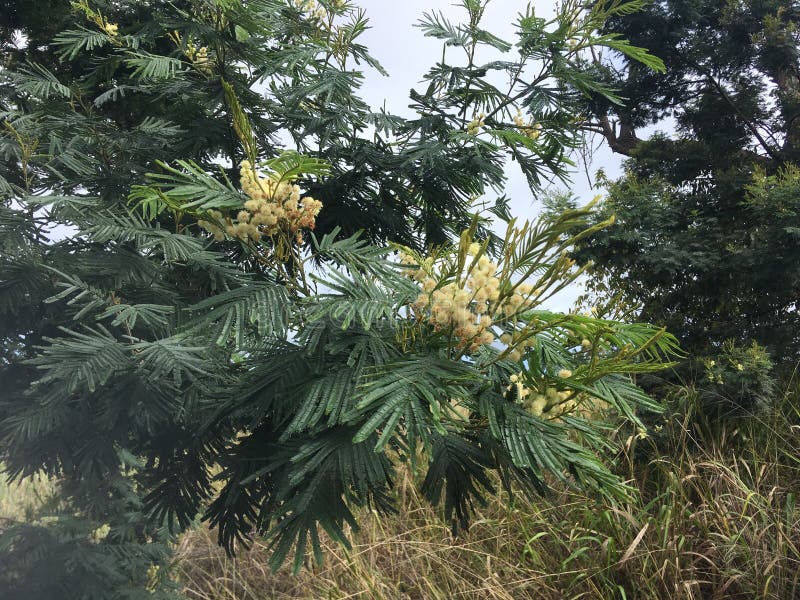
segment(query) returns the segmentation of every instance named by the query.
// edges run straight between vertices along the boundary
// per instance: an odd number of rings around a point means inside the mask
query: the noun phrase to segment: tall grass
[[[0,529],[10,522],[29,522],[37,518],[38,514],[44,506],[51,503],[57,487],[54,482],[43,476],[37,476],[12,483],[8,481],[2,473],[2,463],[0,463]]]
[[[502,501],[481,509],[469,531],[457,539],[418,495],[408,474],[397,490],[400,513],[381,520],[362,514],[363,529],[355,535],[351,552],[327,542],[325,565],[311,565],[298,576],[268,571],[265,544],[257,541],[251,550],[228,559],[214,544],[212,532],[199,528],[182,537],[176,570],[189,599],[361,599],[394,600],[561,598],[608,599],[800,599],[800,442],[800,405],[794,392],[769,415],[742,420],[738,425],[707,427],[694,417],[668,422],[656,440],[626,439],[616,467],[639,492],[629,504],[610,505],[575,491],[560,489],[548,498],[519,500],[510,508]]]
[[[350,552],[326,540],[324,565],[311,564],[296,577],[285,571],[270,573],[264,542],[257,540],[252,549],[229,559],[215,544],[213,532],[199,526],[180,538],[174,570],[188,598],[195,600],[316,600],[563,599],[800,599],[800,394],[796,389],[768,414],[714,427],[688,410],[682,419],[669,419],[655,439],[625,438],[615,468],[638,492],[630,503],[612,505],[573,490],[558,489],[545,499],[517,498],[513,505],[498,501],[480,509],[469,531],[454,540],[449,528],[419,495],[411,474],[404,475],[397,488],[399,514],[386,518],[361,514],[362,531],[354,534]],[[53,483],[43,479],[10,485],[0,479],[0,525],[11,520],[30,520],[55,489]]]

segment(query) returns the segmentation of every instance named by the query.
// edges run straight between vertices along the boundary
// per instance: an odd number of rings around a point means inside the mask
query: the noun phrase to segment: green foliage
[[[602,31],[627,38],[635,45],[644,44],[668,66],[665,73],[640,68],[639,62],[597,54],[586,68],[629,100],[620,107],[596,95],[588,104],[587,130],[604,135],[612,149],[631,157],[621,180],[608,183],[609,196],[602,215],[616,214],[618,225],[583,245],[578,260],[595,262],[595,295],[637,312],[643,320],[664,324],[697,359],[717,354],[726,339],[746,348],[753,341],[766,348],[781,373],[790,373],[800,357],[798,307],[797,203],[798,115],[798,30],[800,14],[796,5],[779,1],[731,3],[697,0],[682,2],[662,0],[637,13],[616,15],[607,20]],[[640,141],[636,128],[660,122],[665,116],[674,120],[661,123],[671,130]]]
[[[533,186],[545,175],[564,176],[567,153],[577,144],[576,97],[569,80],[597,90],[569,59],[564,15],[545,23],[523,14],[516,46],[478,27],[485,5],[467,2],[466,65],[439,63],[426,75],[427,91],[412,91],[413,118],[374,113],[355,95],[362,75],[353,65],[378,65],[356,40],[367,24],[363,14],[347,4],[320,8],[327,17],[278,1],[81,2],[42,40],[38,7],[17,11],[22,32],[42,48],[20,48],[1,75],[0,201],[0,456],[12,480],[48,473],[59,485],[60,506],[53,514],[0,532],[5,551],[0,580],[9,598],[171,598],[176,594],[168,570],[172,538],[201,517],[216,527],[220,542],[231,552],[259,531],[269,537],[275,568],[293,552],[295,569],[302,565],[308,548],[320,555],[320,529],[344,544],[358,506],[392,511],[397,464],[404,461],[429,474],[424,489],[463,528],[474,504],[492,492],[488,472],[500,471],[507,492],[546,490],[549,476],[619,499],[629,490],[607,469],[607,427],[621,418],[641,425],[637,411],[657,408],[629,378],[667,364],[677,345],[661,328],[539,310],[546,294],[579,276],[563,250],[607,223],[587,224],[590,209],[573,210],[544,224],[510,224],[505,242],[491,237],[470,202],[504,183],[504,156],[518,160]],[[450,284],[495,257],[502,266],[496,303],[515,303],[522,286],[541,286],[520,311],[492,309],[491,339],[471,348],[424,316],[414,305],[422,289],[390,255],[389,239],[423,261],[423,249],[448,266],[437,286]],[[320,217],[268,239],[250,219],[280,191],[322,199]],[[512,375],[550,397],[546,415],[531,409],[510,384]],[[477,44],[517,57],[481,67],[472,63]],[[501,92],[488,82],[489,70],[511,74],[512,92]],[[593,398],[608,404],[596,420],[576,409]],[[543,126],[539,130],[509,122],[518,107]],[[594,9],[583,30],[588,45],[605,9]],[[286,150],[275,143],[280,132],[291,132],[295,148]],[[238,221],[259,235],[234,235],[233,210]],[[308,200],[286,200],[282,220]],[[251,158],[254,184],[237,167]],[[487,131],[470,124],[483,109]],[[504,333],[518,335],[514,344],[494,340]],[[572,227],[582,232],[563,241]]]
[[[602,231],[578,254],[579,260],[594,259],[598,276],[606,276],[610,289],[623,291],[627,303],[642,307],[642,319],[661,323],[678,336],[684,348],[700,356],[714,354],[724,340],[730,339],[747,346],[753,340],[766,347],[777,363],[791,365],[798,359],[798,267],[800,255],[795,252],[800,178],[792,166],[775,175],[749,177],[729,175],[728,186],[681,188],[662,179],[643,180],[632,175],[609,186],[610,195],[603,208],[604,214],[616,214],[618,226]]]
[[[20,91],[39,99],[47,99],[53,96],[60,96],[66,98],[70,98],[72,94],[70,89],[59,81],[55,75],[44,67],[39,65],[32,64],[26,68],[21,68],[16,72],[11,74],[11,78],[16,88]]]
[[[197,164],[187,161],[177,161],[178,169],[165,163],[157,163],[165,173],[148,173],[150,179],[161,183],[157,192],[150,186],[135,186],[129,196],[130,203],[136,203],[147,220],[154,220],[166,207],[176,211],[191,209],[206,211],[213,209],[227,209],[240,208],[244,202],[244,196],[228,181],[221,182],[213,176],[208,174]]]
[[[608,403],[609,415],[624,415],[639,424],[636,409],[659,409],[623,374],[659,370],[676,350],[672,337],[646,325],[626,325],[578,315],[558,315],[538,310],[510,316],[496,325],[534,338],[521,364],[510,361],[504,347],[486,346],[469,360],[459,359],[458,348],[445,335],[407,311],[420,289],[404,276],[408,269],[375,255],[373,249],[343,241],[351,260],[381,275],[379,281],[353,271],[351,277],[335,271],[316,278],[324,292],[307,297],[300,305],[308,318],[293,322],[293,341],[245,341],[246,353],[239,364],[240,378],[233,389],[220,390],[207,426],[216,429],[229,421],[241,434],[220,458],[222,490],[205,517],[218,528],[220,542],[231,550],[255,529],[272,538],[273,565],[279,565],[295,545],[295,567],[301,565],[307,542],[318,551],[317,527],[342,541],[345,523],[353,524],[350,506],[375,506],[381,513],[394,509],[390,496],[395,461],[408,462],[428,471],[424,492],[437,503],[446,484],[445,513],[463,528],[468,522],[473,502],[483,502],[494,487],[487,484],[491,470],[503,472],[509,494],[515,491],[512,481],[528,490],[547,490],[546,472],[571,485],[587,486],[599,493],[624,498],[625,488],[597,458],[608,446],[598,415],[564,414],[563,419],[545,420],[506,394],[509,377],[522,367],[526,385],[573,391]],[[539,235],[524,236],[507,250],[512,262],[506,269],[511,274],[530,264],[555,279],[563,275],[551,269],[552,256],[560,256],[560,232],[589,211],[577,212],[559,224],[531,228]],[[469,446],[464,463],[453,463],[452,447]],[[575,353],[583,337],[593,340],[591,352]],[[457,247],[437,254],[459,263]],[[168,500],[152,495],[149,500],[163,511]],[[557,371],[569,367],[574,369],[566,380]],[[503,296],[514,293],[509,285]]]
[[[258,337],[268,338],[284,336],[288,328],[287,311],[291,310],[285,288],[272,282],[264,282],[253,282],[245,286],[227,290],[189,306],[185,310],[189,313],[191,326],[207,335],[209,331],[216,335],[216,343],[222,345],[232,338],[238,347],[244,346],[244,334],[255,324]]]
[[[481,516],[460,539],[452,540],[439,512],[416,490],[420,480],[407,471],[399,473],[399,495],[405,499],[395,515],[361,521],[365,527],[353,536],[352,552],[321,535],[324,554],[332,558],[320,569],[309,569],[292,578],[288,569],[270,574],[262,547],[238,555],[235,562],[225,559],[207,530],[191,531],[179,550],[179,569],[188,594],[201,597],[250,596],[290,600],[310,600],[368,593],[375,600],[394,600],[401,594],[417,597],[461,597],[471,600],[594,598],[630,598],[658,600],[668,597],[706,597],[757,598],[767,600],[794,598],[800,589],[795,566],[800,556],[800,508],[798,504],[800,437],[792,432],[800,417],[796,388],[781,390],[769,409],[733,428],[688,428],[684,419],[662,417],[656,431],[641,439],[624,430],[610,431],[609,438],[626,440],[626,449],[615,468],[640,492],[627,503],[609,501],[578,490],[561,488],[548,498],[518,497],[512,505],[493,501],[479,508]],[[479,471],[480,465],[469,444],[449,435],[436,448],[436,467],[422,491],[439,495],[470,483],[459,476]],[[691,390],[684,390],[689,411],[702,407]],[[494,476],[488,483],[502,485]]]
[[[761,411],[774,397],[776,389],[772,362],[763,348],[754,343],[746,348],[740,347],[729,341],[724,343],[719,354],[704,361],[705,381],[701,381],[698,392],[702,405],[706,411],[713,410],[729,414],[755,414]]]

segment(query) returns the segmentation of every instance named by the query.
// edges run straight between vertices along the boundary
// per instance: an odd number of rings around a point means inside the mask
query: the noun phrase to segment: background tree
[[[596,54],[586,68],[600,75],[627,100],[621,107],[600,99],[589,103],[586,128],[603,136],[614,151],[629,156],[622,179],[608,183],[608,198],[602,217],[616,213],[617,225],[582,245],[580,260],[595,260],[598,275],[613,291],[640,308],[642,318],[666,325],[690,352],[699,356],[717,353],[726,338],[746,346],[753,340],[766,347],[776,362],[792,366],[800,356],[798,309],[800,263],[798,230],[797,177],[793,164],[797,160],[800,105],[798,86],[798,6],[792,2],[721,2],[700,0],[689,2],[656,2],[641,12],[608,20],[607,28],[638,44],[645,44],[668,65],[665,74],[648,71],[628,59],[608,60]],[[646,125],[674,122],[676,131],[642,140],[636,132]]]
[[[657,67],[659,62],[612,35],[594,35],[608,16],[636,9],[639,3],[582,9],[571,3],[549,23],[529,11],[520,16],[516,46],[479,27],[486,3],[464,2],[468,24],[454,26],[435,14],[425,18],[425,31],[464,51],[466,66],[439,64],[428,74],[429,89],[412,95],[417,116],[409,120],[371,111],[354,95],[361,75],[352,63],[376,64],[355,40],[366,25],[363,14],[344,2],[289,4],[275,1],[80,2],[53,12],[69,22],[50,42],[38,29],[40,10],[25,4],[11,12],[6,25],[8,60],[2,75],[0,262],[0,436],[4,466],[15,479],[43,472],[62,482],[53,512],[32,523],[3,528],[2,581],[10,597],[130,598],[175,595],[167,568],[170,538],[204,512],[229,550],[258,530],[273,536],[276,564],[294,547],[299,567],[309,542],[316,551],[319,526],[339,540],[355,506],[369,504],[390,511],[395,462],[420,462],[426,495],[458,525],[466,524],[473,504],[493,489],[486,472],[499,470],[509,491],[512,479],[528,490],[545,488],[544,473],[615,496],[626,492],[597,457],[609,447],[601,423],[591,425],[579,410],[593,398],[603,401],[609,417],[624,416],[637,425],[636,406],[656,408],[631,382],[628,373],[656,370],[675,345],[662,330],[536,310],[548,291],[572,280],[579,273],[563,255],[562,234],[586,222],[588,210],[572,211],[546,225],[510,225],[506,240],[491,239],[469,203],[501,183],[504,155],[517,159],[533,184],[545,173],[563,174],[565,154],[579,139],[574,110],[581,93],[606,91],[577,68],[569,36],[580,31],[594,45],[612,46]],[[387,260],[386,251],[347,234],[363,228],[366,241],[400,243],[408,254],[406,267]],[[513,60],[474,65],[478,45],[515,53]],[[491,70],[510,75],[511,91],[501,91],[490,82]],[[283,152],[277,138],[287,132],[302,153]],[[324,276],[311,266],[338,264]]]

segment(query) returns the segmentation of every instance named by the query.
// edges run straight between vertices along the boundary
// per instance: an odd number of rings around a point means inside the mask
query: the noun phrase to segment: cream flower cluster
[[[207,47],[203,46],[197,49],[190,40],[186,46],[185,54],[194,65],[204,72],[210,71],[211,65],[209,58]]]
[[[478,115],[474,116],[473,120],[468,123],[466,127],[466,130],[469,135],[476,135],[479,133],[480,129],[484,127],[484,120],[485,116],[483,112]]]
[[[226,234],[244,241],[251,240],[257,242],[264,236],[273,236],[279,232],[295,235],[298,243],[302,242],[302,229],[314,229],[316,218],[322,207],[322,202],[309,197],[301,197],[299,186],[262,176],[256,171],[249,161],[242,161],[240,172],[242,189],[249,197],[237,215],[235,220],[225,219],[219,211],[210,211],[211,221],[202,220],[197,223],[219,240]]]
[[[74,8],[83,12],[86,18],[91,21],[96,25],[110,37],[115,38],[118,34],[118,25],[109,21],[99,12],[94,10],[89,4],[88,0],[76,0],[71,3]]]
[[[421,292],[413,304],[413,308],[431,324],[436,331],[450,330],[457,339],[457,347],[474,353],[480,346],[492,343],[495,338],[494,325],[502,320],[506,321],[513,320],[514,315],[531,308],[535,305],[541,292],[530,284],[522,283],[513,287],[511,293],[501,294],[501,280],[497,277],[498,265],[485,255],[466,260],[467,271],[455,281],[441,285],[442,275],[436,271],[433,258],[426,258],[419,263],[412,256],[401,253],[401,263],[409,267],[405,273],[421,285]],[[510,360],[519,360],[524,350],[536,343],[532,337],[515,332],[501,334],[500,341],[510,347],[507,356]],[[480,251],[480,245],[472,242],[467,251],[468,257],[477,257]]]
[[[306,12],[311,18],[321,21],[325,19],[327,12],[324,7],[320,5],[314,0],[292,0],[292,4],[299,10]]]
[[[147,575],[147,584],[145,589],[151,593],[153,593],[156,591],[158,584],[160,570],[160,566],[154,563],[151,563],[148,568],[146,573]]]
[[[468,348],[470,352],[474,352],[482,345],[491,343],[494,339],[494,334],[490,329],[493,323],[491,315],[487,314],[487,303],[473,301],[477,291],[467,287],[460,288],[456,284],[450,283],[437,290],[433,290],[430,295],[423,293],[418,297],[417,304],[421,306],[430,303],[430,315],[429,320],[436,330],[451,329],[458,340],[457,347]],[[428,278],[423,284],[423,290],[436,282]]]
[[[548,419],[556,419],[567,413],[574,413],[580,404],[575,398],[575,392],[568,390],[559,390],[554,387],[546,387],[542,394],[527,387],[521,374],[512,374],[509,379],[510,383],[506,388],[506,392],[513,392],[517,403],[523,406],[537,417]]]
[[[99,527],[91,532],[88,537],[89,541],[94,544],[98,544],[107,538],[111,530],[110,524],[104,524]]]
[[[521,133],[535,142],[539,138],[541,131],[541,124],[537,122],[534,124],[532,120],[526,123],[521,112],[519,109],[513,120],[519,131]]]
[[[418,261],[414,257],[407,253],[401,251],[400,256],[400,263],[408,268],[403,272],[407,277],[421,283],[427,276],[426,269],[432,269],[433,260],[430,257],[423,260],[421,265],[418,265]],[[420,266],[414,270],[413,266]]]
[[[216,241],[221,241],[225,239],[225,217],[220,211],[212,210],[207,213],[211,220],[198,220],[198,225],[213,235]]]
[[[184,56],[196,67],[201,71],[207,74],[211,72],[212,61],[209,56],[208,48],[204,46],[198,48],[191,39],[187,39],[183,52]],[[180,32],[176,30],[168,33],[168,36],[175,44],[179,48],[183,47],[183,39]]]
[[[540,291],[534,288],[531,284],[521,283],[515,290],[502,304],[500,308],[506,316],[512,316],[530,308],[535,304],[536,299],[539,295]]]
[[[431,260],[417,270],[410,270],[409,275],[419,282],[422,289],[414,304],[415,310],[424,311],[427,318],[436,331],[450,330],[457,339],[457,347],[474,352],[482,345],[490,344],[495,338],[492,328],[493,320],[490,309],[492,304],[497,301],[500,295],[500,280],[495,276],[497,265],[484,255],[477,260],[470,270],[463,284],[452,282],[439,287],[439,282],[432,270]],[[469,249],[469,255],[476,256],[480,249],[479,244],[472,244]],[[401,261],[405,264],[416,264],[412,257],[401,255]]]

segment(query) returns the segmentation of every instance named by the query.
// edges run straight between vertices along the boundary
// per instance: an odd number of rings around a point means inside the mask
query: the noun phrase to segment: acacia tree
[[[546,173],[563,174],[566,154],[578,138],[575,110],[581,93],[610,93],[578,69],[570,37],[579,34],[658,66],[650,56],[615,36],[597,33],[608,16],[637,9],[638,3],[598,5],[586,10],[570,4],[551,22],[523,12],[513,44],[480,28],[486,2],[465,1],[466,25],[453,25],[437,14],[423,19],[425,31],[464,51],[466,65],[437,64],[427,75],[428,90],[411,94],[416,118],[371,112],[355,95],[361,75],[352,64],[376,64],[356,39],[366,25],[364,15],[346,2],[288,4],[276,1],[102,2],[75,1],[65,29],[41,47],[17,49],[3,73],[0,311],[2,318],[0,433],[4,465],[12,479],[45,472],[60,483],[60,494],[50,513],[33,522],[3,525],[2,581],[10,597],[101,598],[172,597],[177,587],[169,578],[169,540],[200,516],[212,524],[228,551],[260,532],[271,539],[275,567],[294,549],[295,567],[301,566],[309,545],[318,554],[320,528],[344,544],[358,505],[391,511],[395,471],[406,462],[421,476],[423,492],[457,528],[467,525],[473,504],[494,491],[493,471],[507,490],[544,491],[550,476],[615,497],[627,491],[603,463],[609,424],[622,417],[639,426],[636,409],[658,407],[632,383],[629,374],[657,370],[676,345],[662,329],[542,310],[539,303],[581,273],[564,253],[571,244],[608,224],[586,225],[591,209],[574,210],[536,225],[510,220],[504,239],[488,234],[485,214],[474,214],[469,201],[502,184],[503,156],[517,159],[533,185]],[[514,57],[477,66],[473,61],[481,44]],[[510,92],[492,85],[491,71],[510,75]],[[279,131],[289,132],[297,147],[284,151],[275,140]],[[42,37],[23,30],[19,44]],[[501,200],[494,214],[507,217]]]

